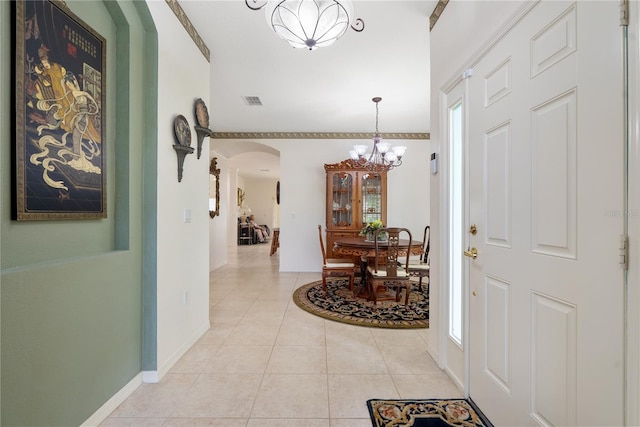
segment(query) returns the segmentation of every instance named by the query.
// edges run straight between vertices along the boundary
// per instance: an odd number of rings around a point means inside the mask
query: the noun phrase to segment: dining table
[[[348,237],[336,238],[334,241],[333,251],[334,255],[345,258],[352,257],[355,261],[359,256],[361,269],[361,290],[366,289],[366,271],[368,263],[372,261],[376,256],[375,249],[375,241],[371,240],[367,240],[364,236],[359,237]],[[410,251],[410,255],[414,255],[419,256],[422,252],[422,241],[411,240]],[[400,239],[398,244],[399,250],[399,255],[406,256],[406,252],[409,247],[409,239]],[[379,241],[378,246],[379,256],[385,256],[388,241]]]

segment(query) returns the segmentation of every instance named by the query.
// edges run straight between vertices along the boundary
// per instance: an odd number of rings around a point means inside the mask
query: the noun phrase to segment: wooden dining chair
[[[428,293],[430,278],[430,259],[429,255],[430,249],[430,227],[428,224],[424,230],[423,243],[422,250],[418,259],[414,259],[410,258],[408,266],[408,270],[410,277],[419,277],[418,286],[420,291],[422,292],[422,286],[423,278],[426,278],[426,290]]]
[[[320,246],[323,258],[322,275],[323,296],[326,297],[327,289],[326,281],[327,277],[332,277],[336,276],[347,277],[349,278],[349,288],[352,294],[354,293],[355,264],[350,259],[328,258],[327,257],[322,235],[322,229],[321,225],[318,225],[318,230]]]
[[[405,289],[405,306],[407,306],[411,289],[411,285],[410,276],[407,267],[411,251],[412,234],[408,228],[389,227],[380,229],[376,231],[375,249],[375,256],[372,265],[367,266],[367,283],[369,294],[369,298],[375,306],[377,301],[388,300],[394,300],[399,303],[402,289]],[[403,233],[407,235],[409,243],[406,249],[406,255],[400,252],[399,244],[400,242],[400,237]],[[380,245],[377,236],[383,232],[387,233],[388,239],[386,246]],[[400,266],[398,260],[399,256],[405,258],[404,262]],[[382,259],[383,265],[379,265]]]

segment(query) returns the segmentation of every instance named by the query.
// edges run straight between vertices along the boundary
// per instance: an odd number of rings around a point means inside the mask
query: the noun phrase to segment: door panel
[[[567,92],[532,109],[531,120],[532,167],[532,250],[537,253],[576,259],[576,226],[577,180],[576,161],[577,157],[576,136],[576,124],[577,96],[576,89]]]
[[[623,210],[623,162],[624,158],[621,39],[617,2],[541,2],[537,3],[476,65],[468,84],[469,167],[468,224],[478,224],[478,234],[469,236],[469,245],[478,249],[478,259],[466,258],[469,268],[470,305],[469,394],[495,425],[621,425],[623,421],[623,274],[618,263],[618,241],[623,230],[622,215],[610,215]]]

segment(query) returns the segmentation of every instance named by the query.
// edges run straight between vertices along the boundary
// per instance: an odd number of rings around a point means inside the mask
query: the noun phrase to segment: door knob
[[[478,255],[478,252],[476,248],[474,247],[464,251],[464,255],[473,259],[476,259]]]

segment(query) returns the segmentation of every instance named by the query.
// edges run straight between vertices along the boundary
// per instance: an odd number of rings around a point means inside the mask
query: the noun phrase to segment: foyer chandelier
[[[378,129],[379,113],[378,103],[383,99],[379,97],[375,97],[371,100],[376,104],[376,116],[375,133],[373,137],[373,148],[371,153],[366,153],[368,147],[365,145],[355,145],[350,152],[351,158],[359,165],[373,171],[391,170],[395,167],[402,165],[402,158],[406,150],[407,146],[396,146],[392,147],[390,143],[383,141]]]
[[[261,5],[259,0],[245,0],[246,5],[253,10],[259,10],[265,7],[265,17],[270,28],[281,38],[296,48],[305,48],[310,50],[331,45],[346,32],[349,27],[358,32],[364,31],[364,21],[360,18],[353,20],[353,8],[350,0],[264,0]]]

